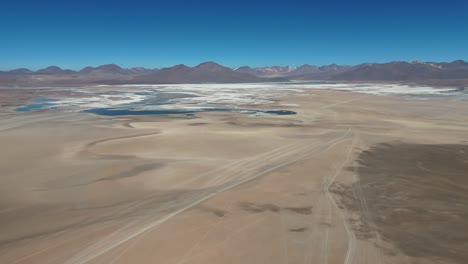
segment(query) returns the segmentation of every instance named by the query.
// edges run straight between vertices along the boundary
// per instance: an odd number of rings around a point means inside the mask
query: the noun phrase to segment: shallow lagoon
[[[178,114],[191,114],[203,112],[237,112],[249,114],[262,114],[285,115],[293,115],[297,112],[286,110],[268,110],[248,109],[226,108],[209,108],[187,109],[171,109],[149,110],[134,110],[124,109],[102,108],[96,108],[83,111],[86,112],[101,115],[111,116],[130,115],[155,115]]]
[[[180,93],[140,93],[137,94],[148,96],[146,98],[140,101],[129,103],[118,104],[114,107],[103,107],[80,110],[78,111],[109,116],[138,115],[157,115],[180,114],[193,114],[203,112],[238,112],[246,114],[261,114],[284,115],[291,115],[296,114],[296,112],[287,110],[272,110],[250,109],[231,107],[213,107],[209,106],[201,107],[185,107],[183,106],[177,107],[177,100],[179,99],[195,97],[197,95]],[[64,107],[60,99],[46,98],[37,98],[30,104],[16,109],[16,111],[25,112],[52,109],[56,109]],[[162,108],[158,109],[159,106],[163,106],[165,105],[174,105],[175,107],[170,109]],[[153,109],[145,109],[145,107],[153,107]],[[110,95],[117,95],[119,94],[114,92]]]
[[[58,99],[50,98],[38,98],[34,100],[32,104],[27,105],[16,109],[16,111],[22,112],[26,112],[34,110],[51,109],[52,109],[56,108],[53,103],[59,101]]]
[[[76,112],[85,112],[102,115],[154,115],[177,114],[192,114],[202,112],[225,112],[229,111],[250,114],[264,114],[285,115],[296,114],[292,111],[280,110],[255,109],[274,103],[274,98],[286,95],[302,94],[306,90],[336,90],[348,92],[357,92],[375,95],[389,95],[423,99],[443,97],[448,97],[454,100],[463,100],[468,99],[468,93],[464,87],[436,87],[390,84],[354,84],[319,82],[290,82],[286,83],[229,84],[190,84],[168,85],[132,85],[87,87],[90,89],[74,88],[75,96],[56,99],[48,98],[37,98],[31,104],[15,109],[20,112],[37,111],[52,109]]]

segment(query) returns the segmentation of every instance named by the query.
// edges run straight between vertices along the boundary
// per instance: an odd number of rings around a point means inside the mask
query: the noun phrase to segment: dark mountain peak
[[[324,65],[318,68],[321,70],[324,71],[341,71],[345,69],[350,68],[348,66],[338,65],[334,63],[333,64],[325,65]]]
[[[115,64],[104,64],[106,65],[102,65],[95,67],[89,67],[91,66],[86,67],[79,71],[80,73],[85,74],[98,74],[96,75],[105,74],[126,74],[130,72],[126,69],[124,69],[119,66]]]
[[[233,70],[240,73],[244,73],[253,75],[257,75],[258,73],[255,69],[249,66],[243,66],[236,68]]]
[[[43,69],[39,69],[41,70],[36,71],[36,73],[41,74],[61,74],[65,72],[63,69],[57,66],[50,66]]]
[[[104,64],[106,65],[102,65],[95,68],[98,69],[109,71],[120,71],[124,69],[119,66],[115,64]]]
[[[198,65],[194,67],[209,66],[219,66],[223,67],[223,66],[215,62],[211,61],[208,61],[201,63]]]
[[[412,65],[418,64],[422,64],[421,62],[417,61],[410,61],[412,62],[404,61],[393,61],[389,63],[380,63],[380,65],[389,65],[387,64],[394,65],[409,65],[414,64]]]
[[[191,69],[191,68],[183,64],[177,64],[179,65],[175,65],[171,67],[164,68],[161,70],[168,71],[174,71],[187,70]]]
[[[450,64],[458,66],[468,66],[468,62],[467,62],[463,60],[456,60],[450,63]]]
[[[206,62],[204,62],[194,67],[194,69],[201,70],[215,71],[222,70],[232,70],[230,69],[225,67],[217,63],[210,61]]]
[[[254,70],[252,67],[248,66],[242,66],[234,69],[237,71],[238,70],[242,71],[243,70]]]
[[[134,67],[127,70],[130,74],[135,75],[144,75],[153,73],[159,70],[157,69],[148,69],[144,67]]]
[[[19,68],[17,69],[16,69],[9,71],[9,73],[18,74],[29,74],[33,73],[32,71],[26,68]]]
[[[319,67],[315,66],[309,64],[305,64],[300,66],[296,69],[316,69]]]
[[[149,69],[142,67],[134,67],[127,70],[133,74],[146,74],[151,73],[157,71],[157,69]]]
[[[45,70],[54,71],[60,71],[63,69],[57,66],[48,66],[50,67],[46,67]]]
[[[94,67],[88,66],[86,67],[85,67],[78,72],[82,73],[88,73],[95,69]]]

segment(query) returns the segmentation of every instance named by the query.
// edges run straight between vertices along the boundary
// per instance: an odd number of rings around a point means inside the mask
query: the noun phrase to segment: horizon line
[[[298,65],[276,64],[261,66],[251,66],[247,64],[235,67],[229,67],[215,61],[206,61],[196,64],[192,66],[182,63],[174,64],[171,66],[155,67],[135,66],[129,67],[121,66],[121,64],[115,63],[107,63],[96,65],[90,65],[84,66],[77,68],[68,68],[59,66],[56,64],[52,64],[48,66],[42,68],[22,67],[17,68],[1,69],[0,72],[8,72],[16,70],[23,69],[35,72],[51,67],[57,67],[63,70],[71,70],[77,72],[89,67],[95,68],[108,65],[115,65],[123,69],[143,68],[150,70],[157,70],[174,67],[175,66],[183,65],[191,68],[196,67],[205,63],[214,63],[234,70],[243,67],[259,68],[268,67],[299,67],[307,65],[318,67],[328,66],[332,65],[345,66],[349,66],[351,67],[366,64],[386,64],[395,62],[420,63],[452,63],[458,61],[467,62],[463,59],[456,59],[451,61],[434,61],[412,60],[396,60],[381,62],[364,62],[356,64],[344,64],[334,63],[318,65],[307,63],[302,64]]]

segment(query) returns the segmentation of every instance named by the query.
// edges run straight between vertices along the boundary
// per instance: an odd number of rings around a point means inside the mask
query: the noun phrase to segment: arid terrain
[[[291,92],[276,91],[273,97],[264,97],[267,90],[242,96],[242,111],[204,111],[188,114],[108,116],[76,111],[75,101],[66,108],[19,112],[14,109],[41,97],[64,98],[84,97],[72,90],[7,88],[0,91],[0,263],[18,264],[89,263],[159,263],[172,264],[195,263],[295,263],[364,264],[405,263],[409,264],[468,263],[468,102],[437,97],[422,99],[398,96],[384,96],[327,89],[295,90]],[[253,109],[279,109],[297,112],[289,115],[252,114]],[[129,94],[117,100],[133,100]],[[225,103],[234,97],[225,93]],[[252,103],[257,95],[263,98]]]

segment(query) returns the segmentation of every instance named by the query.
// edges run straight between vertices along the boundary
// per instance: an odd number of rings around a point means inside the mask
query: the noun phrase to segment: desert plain
[[[21,112],[13,110],[39,97],[74,97],[73,92],[50,89],[1,89],[0,139],[0,263],[18,264],[29,263],[163,263],[172,264],[195,263],[316,263],[344,264],[411,263],[468,263],[468,105],[466,101],[437,97],[424,99],[400,96],[384,96],[348,91],[307,89],[280,93],[256,104],[246,101],[241,107],[252,109],[278,109],[295,111],[290,115],[254,114],[238,111],[208,111],[189,114],[127,115],[108,116],[85,112],[56,109]]]

